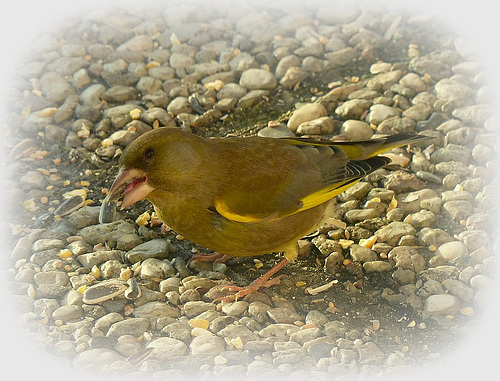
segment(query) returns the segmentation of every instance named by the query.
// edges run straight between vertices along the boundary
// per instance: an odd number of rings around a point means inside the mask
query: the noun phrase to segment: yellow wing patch
[[[350,179],[341,183],[337,183],[308,195],[301,199],[302,207],[298,210],[293,213],[292,214],[315,207],[328,201],[343,192],[349,188],[361,179],[361,178]]]
[[[264,219],[263,218],[250,215],[245,215],[232,212],[227,204],[224,200],[220,199],[215,199],[214,205],[217,212],[227,219],[237,222],[243,222],[245,223],[258,222]]]
[[[352,186],[362,178],[355,178],[339,183],[334,184],[306,196],[300,200],[301,207],[283,214],[275,213],[264,217],[247,214],[239,214],[232,211],[224,200],[220,199],[216,199],[214,203],[215,208],[218,213],[227,219],[235,222],[248,223],[254,223],[263,221],[270,222],[278,220],[285,217],[290,216],[317,206],[330,200]]]

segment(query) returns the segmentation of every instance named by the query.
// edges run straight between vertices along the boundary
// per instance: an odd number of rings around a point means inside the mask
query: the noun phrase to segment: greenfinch
[[[207,139],[175,128],[158,128],[143,134],[127,146],[119,160],[119,171],[102,206],[100,220],[105,220],[111,203],[122,199],[121,208],[125,208],[142,199],[150,200],[160,219],[172,229],[194,243],[228,256],[254,256],[283,251],[285,258],[263,276],[245,288],[231,288],[237,293],[233,300],[264,286],[279,283],[278,279],[269,279],[289,261],[293,261],[298,255],[297,241],[314,230],[322,219],[331,200],[373,171],[389,163],[390,159],[378,155],[393,148],[421,141],[427,138],[412,134],[401,134],[359,141],[336,141],[295,138],[232,137]]]

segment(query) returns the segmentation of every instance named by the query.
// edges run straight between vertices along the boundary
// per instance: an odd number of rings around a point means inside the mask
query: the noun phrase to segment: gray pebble
[[[341,134],[345,135],[347,139],[352,140],[358,140],[369,139],[373,135],[373,131],[370,126],[366,123],[362,121],[356,120],[346,120],[342,125],[340,132]]]
[[[181,356],[185,354],[188,350],[187,345],[183,342],[179,340],[173,338],[167,337],[162,337],[155,339],[148,344],[146,348],[154,348],[150,355],[150,359],[155,359],[160,361],[164,361],[170,357]]]
[[[297,127],[296,134],[304,135],[313,134],[313,135],[324,134],[330,134],[334,132],[335,128],[334,121],[329,117],[323,117],[316,119],[302,123]]]
[[[436,295],[432,295],[426,298],[422,315],[423,318],[426,319],[430,317],[436,316],[455,315],[460,308],[460,301],[454,296],[450,294],[438,294]]]
[[[134,263],[145,260],[149,258],[166,259],[170,256],[174,249],[171,243],[164,239],[154,239],[135,246],[133,249],[126,253],[126,257],[129,262]]]
[[[184,311],[185,315],[189,318],[192,318],[197,316],[204,312],[209,311],[214,311],[216,307],[212,304],[201,301],[190,301],[184,304]]]
[[[239,84],[243,87],[250,90],[258,90],[256,89],[271,90],[277,87],[277,82],[275,76],[270,72],[265,70],[252,68],[243,72],[241,76]]]
[[[366,119],[367,122],[373,124],[378,125],[385,120],[389,118],[395,117],[399,117],[401,115],[401,111],[399,109],[381,104],[376,104],[370,107],[370,111]]]
[[[226,343],[223,339],[217,336],[213,335],[203,335],[194,338],[190,344],[189,347],[191,354],[195,356],[202,355],[217,356],[225,350]]]
[[[110,327],[107,333],[107,337],[113,337],[117,338],[123,335],[131,335],[135,337],[138,337],[144,333],[148,329],[150,324],[149,319],[143,318],[127,318],[127,319],[113,323]]]
[[[218,332],[217,335],[225,338],[229,338],[234,339],[240,337],[244,343],[251,341],[257,340],[258,336],[253,332],[249,330],[246,326],[240,325],[230,324]]]
[[[40,79],[40,84],[42,92],[44,96],[53,101],[57,103],[61,103],[67,98],[75,94],[75,91],[71,85],[61,74],[54,72],[46,72]]]
[[[382,261],[378,261],[374,260],[376,261],[370,261],[363,263],[363,267],[364,271],[368,273],[377,272],[382,272],[389,271],[392,267],[390,263],[388,262]]]
[[[76,355],[71,364],[77,369],[83,369],[92,366],[94,369],[101,370],[113,363],[117,361],[121,361],[125,362],[126,358],[122,356],[115,351],[107,348],[98,348],[94,349],[89,349],[82,352]]]
[[[356,348],[358,352],[359,358],[360,363],[364,365],[379,365],[384,362],[385,354],[378,345],[373,342],[368,342],[361,345]]]
[[[52,318],[55,320],[60,320],[64,322],[69,322],[67,321],[79,319],[83,316],[83,311],[81,306],[77,305],[65,305],[56,309],[52,314]]]
[[[295,110],[289,120],[287,124],[288,128],[293,132],[296,131],[299,125],[305,122],[327,116],[327,111],[324,106],[318,103],[309,103]]]

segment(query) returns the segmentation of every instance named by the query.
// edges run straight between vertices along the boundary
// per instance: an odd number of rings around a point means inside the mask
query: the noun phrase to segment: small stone
[[[456,201],[449,201],[444,203],[442,207],[443,211],[443,215],[444,215],[454,221],[458,221],[465,220],[472,214],[473,209],[471,203],[467,201],[458,200]]]
[[[111,349],[105,348],[95,348],[86,350],[76,355],[72,361],[72,365],[77,369],[84,369],[90,367],[99,371],[109,367],[109,364],[116,362],[126,362],[126,358],[122,356],[115,351]]]
[[[135,246],[133,249],[126,253],[126,257],[129,262],[134,263],[145,260],[149,258],[163,259],[167,259],[173,253],[174,249],[171,243],[164,239],[153,239],[142,244]]]
[[[345,102],[336,108],[335,113],[341,118],[346,119],[360,119],[364,112],[369,109],[372,104],[372,102],[368,100],[358,99],[353,99]]]
[[[190,114],[193,112],[189,101],[187,97],[179,96],[172,100],[169,104],[167,108],[167,111],[175,116],[185,113]]]
[[[323,117],[328,115],[326,108],[322,104],[316,103],[309,103],[295,110],[289,120],[287,124],[288,128],[293,132],[297,131],[298,126],[303,123],[309,121]]]
[[[126,41],[117,47],[117,51],[122,51],[126,50],[143,53],[144,52],[153,49],[153,41],[150,36],[146,35],[138,35]]]
[[[257,340],[257,335],[244,325],[240,325],[230,324],[218,332],[217,335],[226,338],[232,339],[241,338],[244,344],[249,341]]]
[[[317,328],[307,328],[309,329],[300,330],[294,333],[290,336],[290,341],[296,342],[302,345],[305,343],[317,338],[321,335],[321,329]]]
[[[280,323],[291,324],[297,321],[303,320],[299,314],[292,310],[288,308],[284,307],[279,307],[277,308],[273,308],[267,311],[270,318],[276,323]]]
[[[372,261],[374,261],[378,259],[378,257],[377,253],[370,249],[356,244],[354,244],[349,247],[349,253],[351,257],[354,261],[362,263]]]
[[[58,308],[52,313],[52,319],[55,320],[60,320],[64,322],[68,322],[68,321],[80,319],[83,315],[83,311],[81,306],[77,305],[66,305]]]
[[[241,76],[239,84],[243,87],[250,90],[258,90],[256,89],[271,90],[277,87],[277,81],[274,75],[270,72],[265,70],[252,68],[243,72]]]
[[[225,341],[221,338],[217,336],[213,335],[204,335],[195,337],[189,346],[190,351],[193,356],[198,356],[202,355],[215,356],[221,354],[225,349],[226,345]]]
[[[324,117],[305,122],[300,124],[297,129],[296,133],[302,135],[306,135],[311,134],[315,135],[320,134],[330,134],[334,132],[335,128],[334,121],[329,117]]]
[[[161,337],[156,339],[155,339],[148,344],[146,348],[151,348],[153,349],[150,355],[149,354],[150,358],[163,362],[171,357],[179,356],[183,356],[187,351],[187,345],[183,342],[179,340],[173,338],[167,337]]]
[[[451,262],[457,259],[467,256],[468,252],[467,248],[462,242],[458,241],[454,241],[445,243],[439,247],[435,253],[435,255],[440,255],[444,258],[446,262]]]
[[[368,273],[377,272],[382,272],[389,271],[392,267],[390,263],[389,262],[381,261],[370,261],[363,263],[363,267],[364,271]]]
[[[399,117],[401,113],[399,109],[381,104],[376,104],[372,106],[371,105],[369,114],[367,116],[367,122],[373,124],[378,125],[385,120],[394,117]]]
[[[378,345],[372,342],[368,342],[356,347],[358,351],[360,363],[364,365],[379,365],[383,363],[385,356],[384,352],[380,348]]]
[[[440,294],[436,295],[431,295],[425,300],[424,309],[422,313],[422,318],[426,319],[430,317],[438,316],[455,315],[459,311],[460,307],[460,303],[458,299],[454,296],[449,294]]]
[[[225,304],[222,307],[222,311],[226,314],[232,316],[239,316],[243,314],[247,309],[249,305],[249,303],[244,301],[236,301],[236,302]]]
[[[343,135],[349,140],[360,140],[369,139],[373,136],[373,131],[369,125],[369,124],[362,121],[356,120],[346,120],[342,125],[340,132]]]
[[[189,301],[184,304],[184,309],[185,315],[189,318],[193,318],[199,315],[204,312],[209,311],[214,311],[216,307],[212,304],[201,301]]]
[[[407,235],[416,235],[416,230],[412,226],[406,223],[394,221],[380,229],[376,233],[379,242],[385,242],[391,245],[391,246],[395,246],[398,242],[401,237]]]
[[[141,336],[149,327],[150,323],[149,319],[143,318],[127,318],[127,319],[113,323],[110,327],[107,333],[107,337],[113,337],[117,338],[124,335],[131,335],[135,337]]]

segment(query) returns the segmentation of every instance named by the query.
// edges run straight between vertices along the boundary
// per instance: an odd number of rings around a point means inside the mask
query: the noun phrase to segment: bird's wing
[[[365,160],[350,160],[347,154],[334,143],[322,141],[318,144],[314,141],[298,139],[267,139],[259,141],[259,150],[246,150],[245,160],[241,160],[233,169],[240,177],[230,176],[234,180],[214,199],[214,206],[217,212],[227,219],[238,222],[251,223],[276,220],[289,216],[325,203],[351,186],[367,174],[388,163],[389,159],[382,157],[376,157]],[[261,165],[267,163],[267,167]],[[382,144],[377,142],[378,147]]]

